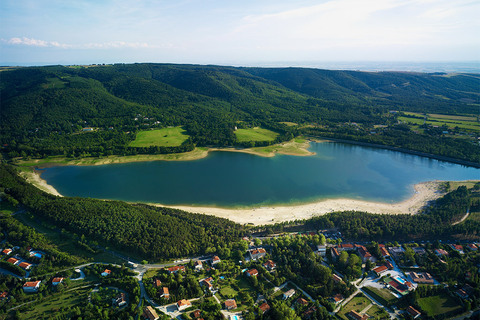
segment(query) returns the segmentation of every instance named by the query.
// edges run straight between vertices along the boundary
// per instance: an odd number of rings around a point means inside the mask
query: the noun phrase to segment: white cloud
[[[3,42],[13,45],[21,45],[39,47],[50,47],[70,49],[108,49],[131,48],[139,49],[152,48],[157,48],[162,47],[157,45],[153,45],[143,42],[135,42],[115,41],[99,43],[74,44],[65,44],[54,41],[48,41],[24,37],[20,38],[19,37],[15,37],[8,40],[2,39],[2,43]]]

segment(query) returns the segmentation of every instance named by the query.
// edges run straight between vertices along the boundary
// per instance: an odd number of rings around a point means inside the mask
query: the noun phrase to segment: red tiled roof
[[[269,310],[270,310],[270,305],[269,307],[268,303],[264,302],[263,304],[259,306],[259,308],[262,312],[263,313],[264,313]]]
[[[6,261],[12,264],[16,264],[19,260],[15,258],[11,257],[13,258],[10,258]]]
[[[377,273],[378,273],[378,274],[387,270],[388,270],[388,267],[384,265],[377,267],[372,270]]]
[[[25,262],[21,262],[19,265],[19,267],[26,269],[32,265],[30,264]]]
[[[22,286],[25,287],[35,287],[42,281],[35,281],[31,282],[27,282]]]
[[[177,305],[180,307],[184,306],[191,305],[190,301],[185,299],[183,299],[179,301],[178,300]]]
[[[53,277],[52,283],[59,283],[63,281],[65,279],[62,277],[55,277],[54,279]]]
[[[237,305],[235,300],[233,299],[229,299],[225,301],[225,307],[228,309],[233,309],[237,308]]]
[[[411,306],[410,306],[405,310],[413,317],[420,315],[421,313],[417,310]]]
[[[259,274],[258,273],[257,269],[251,269],[246,272],[251,276],[255,276]]]

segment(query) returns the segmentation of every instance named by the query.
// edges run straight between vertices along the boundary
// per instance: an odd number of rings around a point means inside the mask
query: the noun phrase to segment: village
[[[146,264],[127,262],[122,265],[114,264],[91,263],[53,274],[30,276],[31,272],[45,256],[43,251],[15,246],[2,248],[0,272],[8,277],[15,277],[18,289],[0,286],[0,307],[5,311],[27,308],[29,303],[33,304],[38,294],[45,296],[82,292],[89,303],[119,312],[141,310],[143,319],[275,319],[281,311],[307,320],[331,317],[356,320],[398,318],[413,319],[440,316],[447,318],[477,309],[480,258],[477,244],[473,243],[384,243],[343,243],[340,233],[306,232],[263,237],[245,237],[237,251],[176,261],[163,264]],[[455,269],[466,281],[454,281],[449,267],[456,263]],[[14,305],[21,285],[25,303]],[[457,270],[460,261],[469,266]],[[301,258],[297,261],[292,260],[296,253]],[[442,301],[442,308],[434,307]],[[439,273],[439,268],[444,268],[444,273]]]

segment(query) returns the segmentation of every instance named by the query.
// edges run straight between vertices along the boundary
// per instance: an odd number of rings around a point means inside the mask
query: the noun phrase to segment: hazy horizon
[[[480,2],[468,0],[305,0],[297,1],[273,0],[236,2],[183,0],[171,3],[163,1],[138,1],[118,0],[74,0],[70,1],[52,0],[5,0],[0,2],[0,65],[32,65],[155,62],[231,65],[248,65],[314,62],[403,61],[480,61],[480,38],[476,33],[480,28],[480,21],[477,17],[480,10]]]

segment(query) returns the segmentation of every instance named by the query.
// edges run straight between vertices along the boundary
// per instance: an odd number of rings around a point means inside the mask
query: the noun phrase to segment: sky
[[[281,0],[170,0],[0,0],[0,65],[35,65],[151,62],[250,65],[266,63],[317,61],[480,61],[480,0],[474,0]]]

